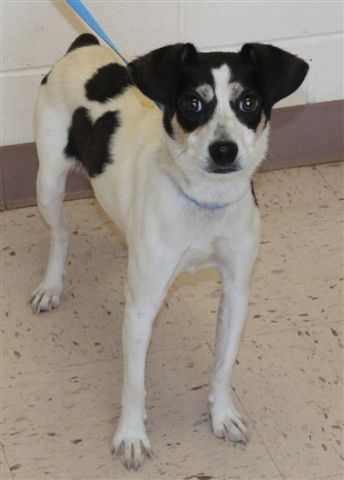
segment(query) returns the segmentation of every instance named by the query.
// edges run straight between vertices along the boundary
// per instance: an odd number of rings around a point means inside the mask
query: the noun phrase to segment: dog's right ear
[[[130,62],[127,67],[129,74],[136,86],[147,96],[151,99],[164,105],[167,103],[170,91],[174,87],[182,67],[195,61],[197,57],[197,51],[193,44],[189,43],[183,44],[179,44],[169,45],[155,50]]]
[[[309,65],[299,57],[272,45],[255,43],[244,44],[239,54],[254,66],[257,78],[268,108],[269,110],[278,101],[294,92],[302,83],[308,71]]]

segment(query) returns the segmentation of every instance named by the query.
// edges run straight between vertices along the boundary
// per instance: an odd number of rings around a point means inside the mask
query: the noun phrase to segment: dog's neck
[[[195,199],[191,197],[181,190],[182,194],[192,203],[200,208],[210,210],[217,210],[226,208],[229,204],[229,203],[222,204],[216,203],[210,203],[212,204],[205,203],[201,203]]]
[[[222,176],[210,175],[201,170],[197,171],[191,170],[187,172],[180,169],[168,144],[168,141],[163,141],[160,146],[161,150],[158,156],[160,165],[165,173],[180,193],[190,204],[205,211],[225,211],[228,206],[240,200],[250,189],[250,179],[240,171],[228,174]]]

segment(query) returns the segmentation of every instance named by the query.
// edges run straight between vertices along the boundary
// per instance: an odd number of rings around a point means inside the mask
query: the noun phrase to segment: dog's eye
[[[247,95],[243,97],[239,104],[239,107],[241,111],[246,113],[255,111],[257,108],[258,104],[258,100],[254,97],[251,95]]]
[[[203,107],[202,101],[197,98],[198,97],[193,97],[189,96],[191,97],[186,97],[183,101],[183,108],[186,113],[198,113],[202,111]]]

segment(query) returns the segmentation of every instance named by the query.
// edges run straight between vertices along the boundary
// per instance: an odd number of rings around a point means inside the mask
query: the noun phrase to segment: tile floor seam
[[[336,200],[338,200],[341,204],[341,202],[343,199],[343,195],[341,196],[335,191],[331,183],[327,180],[326,176],[319,171],[317,167],[318,166],[315,166],[315,170],[317,173],[322,179],[326,185],[332,192]]]
[[[244,404],[236,390],[235,391],[231,384],[231,388],[233,392],[241,406],[242,410],[245,412],[245,416],[249,419],[253,429],[254,429],[262,444],[279,474],[279,477],[273,477],[276,478],[281,478],[284,480],[289,478],[281,471],[272,454],[263,440],[262,436],[260,435],[258,430],[253,420],[249,414]],[[278,334],[286,332],[295,331],[299,330],[299,328],[292,328],[290,329],[286,329],[282,331],[262,333],[254,335],[250,335],[244,338],[257,337],[255,336],[265,335]],[[212,355],[214,356],[214,347],[212,348],[208,341],[206,343]],[[337,321],[333,324],[341,323]],[[318,480],[317,478],[313,480]],[[240,346],[239,349],[240,352]],[[321,477],[324,478],[326,477]],[[318,479],[321,480],[323,479]]]
[[[269,335],[275,333],[286,333],[294,331],[302,330],[302,329],[318,327],[323,326],[328,326],[332,324],[341,324],[343,323],[339,320],[331,320],[323,321],[319,320],[318,322],[310,322],[301,326],[293,327],[286,329],[280,329],[282,330],[277,329],[273,331],[267,332],[261,332],[253,334],[245,335],[245,334],[241,337],[244,338],[251,338],[265,335]]]
[[[305,323],[301,326],[287,328],[277,329],[276,328],[272,331],[261,332],[257,333],[247,334],[243,333],[241,338],[251,338],[265,335],[269,335],[273,333],[285,333],[299,330],[303,328],[309,328],[326,325],[330,325],[331,323],[336,324],[341,323],[341,321],[328,319],[327,321],[321,320],[313,322]],[[179,297],[183,300],[184,305],[188,308],[193,319],[195,322],[195,318],[191,310],[188,306],[185,299],[185,295],[182,293],[178,293]],[[205,341],[211,349],[214,354],[213,350],[206,337]],[[250,317],[247,317],[246,323],[250,322]],[[203,339],[207,336],[202,332]],[[216,324],[215,327],[216,330]]]
[[[154,354],[155,354],[163,352],[167,352],[171,351],[184,349],[185,351],[185,346],[181,345],[177,347],[169,347],[161,349],[155,349],[148,352]],[[206,342],[204,341],[202,342],[196,341],[186,345],[191,348],[194,347],[196,347],[200,345],[206,344]]]
[[[206,344],[208,347],[210,351],[210,352],[214,358],[214,347],[212,347],[210,343],[207,341]]]
[[[332,474],[319,477],[315,477],[310,480],[329,480],[333,479],[334,480],[338,479],[342,480],[344,477],[344,469],[343,471],[335,474]]]
[[[239,394],[234,389],[233,391],[237,398],[240,403],[242,409],[245,413],[246,417],[250,419],[252,426],[256,432],[262,444],[268,453],[270,457],[280,474],[283,480],[296,480],[296,477],[290,477],[287,473],[283,473],[274,458],[273,455],[268,448],[259,432],[257,425],[258,421],[256,424],[252,421],[247,409],[245,408],[245,404],[240,398]],[[336,473],[329,476],[325,475],[326,476],[316,477],[312,476],[306,479],[306,478],[301,480],[326,480],[332,477],[336,478],[337,474]],[[299,340],[307,345],[307,338],[299,338]],[[335,323],[341,323],[340,321]],[[273,334],[274,332],[270,332]]]
[[[175,293],[182,301],[184,306],[187,310],[189,313],[191,319],[191,324],[192,326],[195,325],[196,320],[192,311],[192,310],[188,305],[184,297],[184,295],[178,292],[177,293],[177,289],[175,289]],[[201,330],[200,334],[204,341],[208,346],[209,347],[212,354],[213,356],[214,354],[214,347],[211,347],[207,337],[201,329]],[[214,328],[216,329],[216,324],[215,322]]]
[[[9,465],[8,459],[6,455],[5,448],[4,444],[1,448],[3,457],[10,475],[12,480],[13,480],[13,477],[12,472],[10,468],[10,463]]]
[[[252,419],[244,405],[237,392],[234,390],[232,384],[230,387],[237,399],[240,404],[243,411],[245,412],[245,416],[249,419],[253,429],[254,429],[263,446],[265,450],[269,456],[278,473],[278,476],[271,478],[280,478],[284,480],[286,478],[276,463],[271,453],[265,444],[256,427],[253,420]],[[213,358],[214,358],[214,347],[211,347],[210,343],[207,340],[206,343],[208,347]],[[184,296],[182,299],[187,308],[188,308],[185,301]],[[189,309],[191,314],[192,314],[191,309]],[[269,332],[270,334],[275,332]],[[205,337],[204,333],[202,335]]]
[[[81,367],[92,364],[92,365],[106,363],[111,362],[115,359],[111,356],[110,358],[99,360],[95,360],[79,363],[75,363],[66,365],[54,366],[50,365],[45,368],[41,368],[35,369],[28,371],[20,371],[20,377],[28,375],[37,374],[49,371],[50,372],[57,372],[71,368]],[[13,376],[17,374],[19,377],[19,371],[14,373],[7,373],[2,377],[8,379],[12,379]]]
[[[246,409],[244,404],[239,395],[232,387],[233,392],[241,406],[241,410],[245,412],[245,416],[250,420],[251,426],[255,431],[262,445],[270,458],[278,473],[280,477],[284,480],[286,479],[286,478],[282,472],[274,459],[272,454],[265,443],[256,426],[254,422],[249,414],[247,409]]]
[[[65,365],[53,366],[49,365],[46,369],[42,368],[35,369],[28,371],[20,371],[20,377],[27,375],[41,373],[46,372],[48,368],[50,372],[58,372],[66,369],[78,367],[82,367],[87,365],[91,365],[114,362],[120,359],[114,356],[113,352],[110,357],[99,360],[92,360],[84,362],[78,363],[73,363]],[[154,350],[149,350],[148,354],[158,354],[162,352],[168,352],[181,350],[185,350],[185,346],[180,345],[180,346]],[[188,347],[193,348],[202,345],[207,345],[207,343],[204,339],[202,343],[197,341],[188,344]],[[17,372],[13,373],[5,373],[1,378],[11,379]],[[147,356],[147,361],[149,358]]]

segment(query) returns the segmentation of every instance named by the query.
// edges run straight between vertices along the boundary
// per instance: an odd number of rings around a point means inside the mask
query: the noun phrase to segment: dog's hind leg
[[[68,243],[68,232],[67,221],[62,209],[63,198],[64,200],[66,178],[69,170],[73,164],[63,153],[67,135],[67,130],[55,129],[57,118],[49,117],[49,112],[44,112],[44,123],[49,122],[50,128],[45,129],[43,124],[36,124],[37,134],[37,147],[40,164],[36,183],[38,208],[51,230],[49,259],[47,269],[43,280],[32,294],[32,309],[37,313],[55,308],[59,305],[63,287],[63,280]],[[55,125],[51,125],[54,120]]]
[[[68,230],[66,217],[62,211],[62,203],[64,198],[66,178],[68,171],[61,163],[53,168],[40,167],[37,179],[37,196],[38,204],[41,214],[51,230],[50,235],[50,251],[47,269],[44,278],[40,284],[32,294],[32,304],[33,310],[37,313],[55,308],[59,305],[63,287],[63,280],[66,256],[68,245]]]

